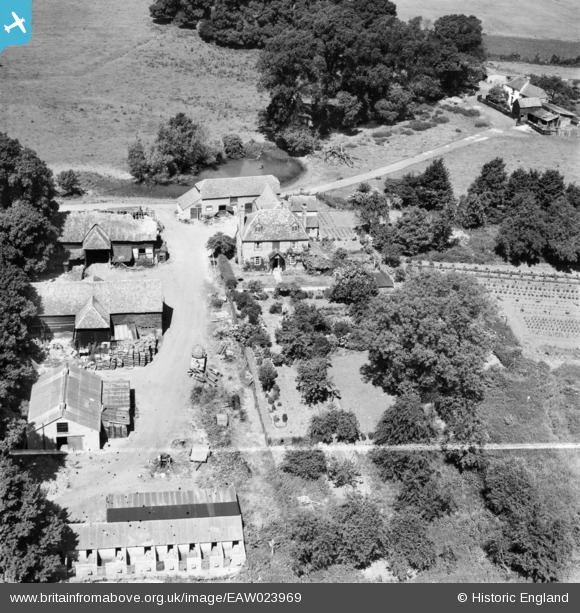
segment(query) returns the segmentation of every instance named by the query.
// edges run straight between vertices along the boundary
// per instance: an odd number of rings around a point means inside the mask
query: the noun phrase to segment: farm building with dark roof
[[[154,260],[155,245],[159,239],[159,229],[156,221],[147,215],[136,219],[130,214],[121,215],[96,211],[71,212],[66,218],[59,241],[66,252],[67,264],[83,261],[87,265],[97,262],[108,262],[129,264],[140,259]]]
[[[109,341],[115,338],[115,327],[125,325],[134,326],[141,331],[162,331],[163,323],[163,294],[160,280],[146,280],[132,279],[119,281],[57,281],[41,282],[32,284],[40,299],[41,306],[36,327],[38,332],[49,331],[53,334],[62,333],[72,333],[77,344],[84,347],[91,343],[97,343]]]
[[[107,522],[83,524],[69,524],[74,536],[70,553],[77,578],[93,579],[128,575],[151,576],[210,576],[239,570],[246,560],[242,519],[236,492],[233,487],[218,489],[206,489],[110,495],[106,499]]]
[[[531,84],[529,77],[517,77],[502,85],[508,94],[508,99],[507,103],[510,109],[512,109],[515,101],[521,98],[537,98],[542,102],[548,102],[549,98],[546,92],[542,89]]]

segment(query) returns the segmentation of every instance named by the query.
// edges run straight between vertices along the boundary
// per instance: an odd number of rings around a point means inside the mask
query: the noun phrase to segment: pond
[[[283,186],[297,179],[305,169],[300,161],[289,156],[286,152],[278,150],[264,152],[259,159],[230,160],[225,163],[215,167],[205,169],[185,184],[156,185],[136,184],[131,181],[111,180],[103,177],[93,182],[94,189],[102,193],[122,197],[172,198],[177,198],[189,190],[194,184],[203,179],[227,177],[240,177],[273,174],[278,178]]]

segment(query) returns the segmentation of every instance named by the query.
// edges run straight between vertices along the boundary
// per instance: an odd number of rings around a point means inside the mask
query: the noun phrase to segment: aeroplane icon
[[[27,33],[26,32],[24,25],[25,19],[21,18],[19,18],[15,12],[11,12],[14,19],[15,20],[13,24],[4,26],[6,32],[10,33],[11,30],[16,27],[19,27],[23,33]]]

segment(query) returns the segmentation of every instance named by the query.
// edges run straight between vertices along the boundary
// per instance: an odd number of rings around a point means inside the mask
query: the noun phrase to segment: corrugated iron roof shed
[[[77,423],[93,430],[100,431],[101,427],[101,406],[102,382],[100,378],[92,373],[71,366],[63,365],[43,375],[33,387],[29,407],[28,419],[29,423],[34,423],[37,429],[54,421],[61,418]]]
[[[113,314],[148,313],[159,313],[163,311],[163,298],[161,280],[152,280],[133,279],[129,280],[92,282],[88,281],[55,281],[41,282],[32,284],[41,298],[42,308],[40,315],[53,316],[75,315],[80,312],[90,298],[94,297],[106,312]]]
[[[206,489],[200,489],[185,491],[172,491],[108,495],[106,501],[108,522],[139,521],[147,521],[165,519],[206,518],[213,517],[231,517],[241,514],[235,488],[231,487],[216,490]]]
[[[130,407],[130,382],[127,380],[114,380],[110,381],[103,381],[102,390],[102,404],[105,409],[124,409],[129,411]]]
[[[73,547],[77,550],[111,549],[118,547],[143,547],[161,545],[171,545],[236,541],[243,541],[243,531],[241,515],[231,517],[214,517],[134,522],[76,524],[69,525],[76,536],[77,544]]]

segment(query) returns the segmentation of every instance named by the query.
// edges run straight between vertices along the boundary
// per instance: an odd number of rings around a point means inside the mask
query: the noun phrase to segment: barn
[[[78,348],[113,340],[121,333],[121,327],[128,326],[135,329],[139,335],[155,331],[161,334],[163,326],[163,294],[160,280],[129,279],[109,281],[92,280],[76,281],[54,281],[32,283],[40,299],[41,306],[38,318],[34,327],[37,334],[44,335],[72,334]]]
[[[94,450],[100,449],[101,436],[102,380],[94,374],[65,364],[44,374],[33,386],[29,405],[28,420],[28,447],[35,449]]]
[[[131,394],[129,380],[104,381],[95,374],[83,369],[64,364],[47,372],[33,385],[29,404],[27,437],[29,449],[56,449],[68,451],[84,450],[93,451],[100,449],[103,434],[110,438],[127,435],[127,428],[130,422]]]
[[[66,218],[59,241],[66,253],[65,269],[72,265],[82,263],[88,266],[94,263],[114,263],[131,264],[139,260],[153,260],[156,246],[159,240],[159,229],[156,221],[147,215],[137,219],[131,214],[115,214],[98,211],[71,212]]]
[[[205,576],[239,570],[246,560],[241,512],[235,487],[109,495],[106,500],[107,522],[70,525],[74,538],[74,546],[69,553],[77,578],[93,579],[131,575],[148,576],[183,576],[190,575]]]

